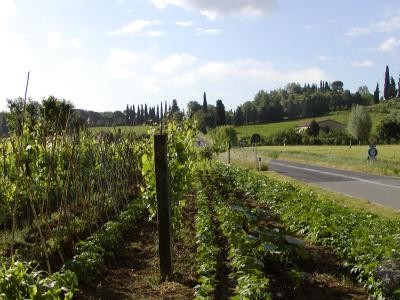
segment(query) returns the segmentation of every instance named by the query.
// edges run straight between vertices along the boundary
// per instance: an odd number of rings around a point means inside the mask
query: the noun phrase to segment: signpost
[[[369,147],[370,147],[368,151],[368,159],[371,160],[376,160],[376,158],[378,154],[378,150],[376,149],[376,145],[374,144],[370,144]]]
[[[261,138],[259,134],[256,133],[252,135],[251,139],[251,143],[254,145],[255,149],[256,168],[257,168],[258,162],[257,148],[257,144],[260,142]]]

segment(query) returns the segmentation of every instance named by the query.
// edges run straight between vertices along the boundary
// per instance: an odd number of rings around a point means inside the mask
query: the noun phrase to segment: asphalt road
[[[323,188],[327,188],[346,195],[364,199],[384,206],[396,209],[400,209],[400,178],[348,171],[311,165],[308,165],[280,160],[271,160],[269,164],[269,169],[282,174],[305,182],[314,184]]]

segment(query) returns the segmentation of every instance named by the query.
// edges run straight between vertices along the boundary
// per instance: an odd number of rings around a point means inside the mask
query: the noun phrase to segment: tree
[[[336,81],[332,82],[331,86],[333,91],[338,93],[342,93],[343,91],[343,87],[344,85],[342,81]]]
[[[198,110],[202,109],[202,106],[196,101],[190,101],[187,105],[187,112],[189,117],[192,117]]]
[[[206,93],[205,91],[203,94],[203,111],[206,112],[207,112],[208,108]]]
[[[400,139],[400,121],[392,117],[389,117],[381,121],[377,128],[377,135],[378,139],[389,144],[393,142],[398,142]]]
[[[385,100],[389,99],[390,81],[389,68],[390,67],[386,66],[385,74],[384,87],[384,96]]]
[[[180,110],[177,104],[177,100],[175,99],[174,98],[172,102],[171,113],[173,114],[180,111]]]
[[[365,141],[369,138],[370,130],[371,132],[372,123],[371,118],[367,110],[364,106],[357,105],[353,107],[349,117],[348,125],[347,129],[350,135],[354,138],[358,140],[361,145],[361,141]]]
[[[222,100],[218,99],[216,103],[216,114],[217,112],[216,119],[216,126],[219,126],[226,125],[226,120],[225,107],[222,101]]]
[[[315,120],[314,118],[310,124],[310,125],[307,129],[307,135],[312,136],[317,136],[319,135],[320,127],[319,125]]]
[[[236,127],[237,126],[243,125],[244,121],[244,118],[242,110],[240,106],[235,110],[233,117],[233,123]]]
[[[389,99],[395,98],[397,96],[397,92],[396,85],[395,81],[393,77],[390,78],[389,94],[389,96],[388,94]]]
[[[400,98],[400,76],[399,74],[398,86],[397,93],[398,91],[397,95],[397,98]]]
[[[379,96],[380,92],[379,87],[379,83],[377,83],[376,88],[374,92],[374,103],[377,104],[379,103]],[[399,80],[399,85],[400,83],[400,78]]]

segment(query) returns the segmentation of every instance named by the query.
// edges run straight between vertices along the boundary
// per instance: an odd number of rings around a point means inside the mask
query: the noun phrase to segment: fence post
[[[155,134],[154,139],[155,169],[156,179],[157,207],[159,242],[160,273],[162,281],[167,281],[172,279],[172,245],[171,212],[169,194],[168,173],[167,150],[167,134]]]
[[[229,141],[228,146],[228,163],[230,166],[231,162],[231,144]]]

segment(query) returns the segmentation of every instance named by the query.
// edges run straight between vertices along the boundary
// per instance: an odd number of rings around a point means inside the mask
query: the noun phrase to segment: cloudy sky
[[[400,4],[398,0],[337,0],[333,1],[301,0],[34,0],[0,0],[0,111],[6,108],[6,99],[24,95],[27,72],[32,71],[28,95],[36,101],[50,94],[73,101],[76,107],[100,111],[111,110],[123,110],[127,104],[147,103],[151,105],[175,98],[183,108],[189,100],[202,101],[202,92],[206,91],[210,103],[220,98],[229,109],[251,98],[260,89],[270,90],[284,85],[288,82],[312,82],[342,80],[347,88],[353,91],[365,83],[372,91],[378,81],[382,84],[386,63],[390,66],[391,73],[397,80],[400,70]]]

